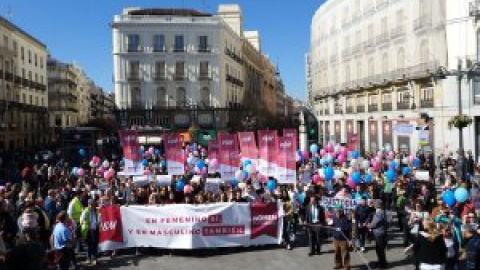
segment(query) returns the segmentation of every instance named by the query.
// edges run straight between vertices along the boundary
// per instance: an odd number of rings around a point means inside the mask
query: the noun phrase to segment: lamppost
[[[462,114],[462,104],[461,93],[463,76],[467,76],[467,80],[471,80],[473,76],[477,75],[477,70],[480,66],[479,62],[474,63],[470,68],[466,70],[462,70],[462,62],[459,58],[457,66],[457,70],[452,70],[450,71],[444,67],[440,66],[437,70],[435,77],[440,79],[444,79],[448,76],[456,76],[457,80],[458,107],[458,113],[460,117]],[[459,152],[463,152],[464,145],[463,138],[463,127],[458,127],[459,135]]]

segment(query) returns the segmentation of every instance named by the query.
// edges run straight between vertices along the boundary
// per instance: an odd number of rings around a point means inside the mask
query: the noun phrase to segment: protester
[[[386,269],[387,265],[386,257],[387,237],[387,219],[385,215],[385,210],[381,202],[377,202],[376,209],[371,222],[367,226],[372,232],[374,236],[375,240],[375,249],[378,260],[378,268],[382,269]]]
[[[341,269],[343,268],[349,270],[350,268],[350,251],[351,245],[348,240],[352,238],[351,237],[352,223],[345,214],[342,206],[338,204],[335,208],[335,215],[332,226],[333,230],[332,234],[333,238],[334,258],[335,260],[334,265],[334,269]]]
[[[97,265],[98,254],[99,234],[100,215],[95,200],[91,199],[88,202],[89,206],[82,213],[80,219],[80,225],[82,237],[87,244],[87,264]]]
[[[430,219],[426,219],[423,223],[424,231],[421,231],[418,235],[418,239],[414,245],[414,253],[419,263],[419,270],[443,270],[445,266],[447,259],[447,248],[444,240],[442,235],[438,231],[434,222]]]
[[[71,249],[73,240],[70,231],[65,223],[67,219],[68,215],[64,210],[57,215],[57,219],[58,223],[55,226],[53,230],[53,246],[58,254],[59,260],[59,270],[68,270],[70,266],[72,253],[70,249]]]
[[[316,254],[320,255],[323,238],[324,230],[323,226],[326,226],[325,215],[323,207],[318,204],[318,200],[316,196],[310,197],[310,202],[306,209],[306,219],[308,232],[309,244],[309,248],[310,250],[307,256],[311,256]]]
[[[358,206],[356,207],[355,212],[355,222],[360,251],[365,253],[365,245],[366,237],[368,230],[367,225],[370,215],[370,210],[366,203],[367,198],[366,197],[362,197]]]

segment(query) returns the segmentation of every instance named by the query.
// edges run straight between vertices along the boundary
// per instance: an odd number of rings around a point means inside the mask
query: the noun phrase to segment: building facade
[[[118,120],[122,126],[161,126],[169,128],[186,128],[195,123],[202,128],[227,128],[242,122],[245,118],[253,115],[265,115],[258,112],[271,109],[273,114],[276,107],[264,107],[265,102],[275,102],[274,87],[275,70],[272,64],[260,51],[260,37],[257,31],[243,31],[243,10],[237,5],[220,5],[216,15],[193,10],[179,9],[150,9],[130,8],[124,9],[122,15],[115,16],[112,26],[113,36],[114,84]],[[266,78],[267,82],[268,92],[264,85]],[[266,93],[274,99],[265,98]]]
[[[307,72],[307,87],[309,104],[319,121],[320,142],[324,143],[331,141],[346,143],[352,138],[358,138],[360,150],[373,151],[389,149],[406,152],[414,152],[422,149],[428,152],[434,151],[438,154],[447,151],[455,151],[459,146],[458,129],[448,129],[448,121],[458,113],[458,88],[457,77],[453,76],[460,60],[463,70],[471,69],[478,60],[478,24],[472,13],[472,1],[430,0],[391,0],[363,1],[329,0],[319,8],[312,19],[311,32],[311,48],[306,58]],[[463,113],[474,117],[474,124],[464,130],[465,149],[479,153],[478,127],[477,108],[475,101],[476,93],[473,76],[463,76],[461,83],[462,91],[460,96],[463,103]],[[420,115],[431,117],[427,124],[418,125]]]
[[[47,57],[47,50],[46,45],[7,20],[0,17],[0,123],[0,149],[7,151],[22,150],[40,147],[48,143],[48,120],[47,71],[46,61]]]

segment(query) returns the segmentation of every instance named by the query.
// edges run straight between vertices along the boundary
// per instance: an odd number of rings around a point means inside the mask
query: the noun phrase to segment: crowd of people
[[[100,208],[107,205],[140,205],[205,204],[227,202],[281,202],[284,208],[282,245],[289,250],[299,245],[296,235],[302,229],[306,229],[309,245],[308,256],[320,255],[328,237],[333,243],[335,269],[351,269],[350,254],[353,250],[360,254],[369,250],[369,242],[374,241],[378,261],[375,266],[383,269],[388,267],[388,259],[385,252],[392,232],[398,231],[405,248],[405,255],[412,257],[412,263],[417,269],[480,270],[480,240],[478,224],[478,207],[480,195],[470,159],[459,153],[457,158],[441,156],[438,169],[432,156],[410,156],[390,151],[381,151],[360,157],[358,150],[347,153],[343,147],[329,145],[325,149],[311,148],[309,152],[291,153],[297,156],[297,169],[298,183],[294,185],[279,185],[274,180],[262,177],[243,161],[238,176],[222,185],[218,194],[204,189],[208,171],[195,165],[198,160],[203,160],[206,167],[213,161],[208,161],[208,150],[199,146],[185,145],[187,169],[185,175],[173,177],[171,184],[161,185],[155,181],[138,183],[131,177],[119,177],[124,163],[95,157],[90,160],[85,157],[80,167],[74,168],[61,159],[45,164],[23,164],[16,169],[16,173],[7,175],[0,187],[0,254],[3,258],[0,269],[41,269],[57,267],[62,270],[77,268],[79,264],[97,265],[99,256],[99,242]],[[148,149],[141,152],[145,157],[145,175],[165,175],[167,166],[162,151]],[[325,197],[358,201],[358,206],[348,210],[341,203],[331,207],[320,204]],[[441,182],[441,191],[437,191],[434,181],[421,181],[415,177],[418,170],[429,170],[429,176]],[[85,260],[80,255],[86,250]],[[29,260],[25,260],[24,254],[29,254]],[[116,252],[105,254],[114,257]]]

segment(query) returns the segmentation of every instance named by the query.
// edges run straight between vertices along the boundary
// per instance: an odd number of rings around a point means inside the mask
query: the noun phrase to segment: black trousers
[[[379,267],[385,267],[387,262],[386,259],[387,235],[386,237],[385,233],[384,235],[375,235],[375,249],[378,260]]]
[[[319,227],[312,224],[311,223],[308,227],[309,245],[311,254],[312,253],[320,253],[321,249],[322,239],[322,228]]]

